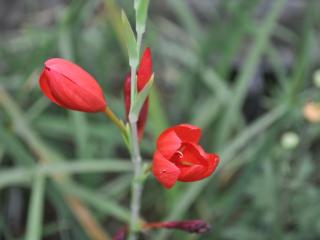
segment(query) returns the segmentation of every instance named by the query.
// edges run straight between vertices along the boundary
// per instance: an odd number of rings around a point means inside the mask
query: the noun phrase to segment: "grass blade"
[[[110,160],[100,160],[90,159],[92,160],[79,161],[67,160],[62,162],[54,163],[49,163],[45,165],[38,165],[34,167],[26,167],[4,168],[0,171],[0,189],[4,187],[9,185],[24,184],[28,183],[34,175],[40,173],[44,175],[53,177],[58,174],[68,174],[91,173],[121,172],[131,172],[132,170],[131,162],[118,159]]]
[[[129,210],[125,209],[115,202],[92,191],[84,188],[74,183],[69,182],[62,185],[58,185],[60,186],[58,187],[69,194],[76,196],[78,198],[83,200],[88,204],[105,214],[109,214],[118,219],[122,221],[129,222],[130,218],[130,214]]]
[[[34,179],[32,190],[31,201],[30,201],[28,217],[27,227],[26,240],[39,240],[41,239],[42,229],[42,225],[43,207],[44,203],[45,183],[45,179],[44,175],[40,174],[37,174]]]
[[[125,36],[127,49],[128,49],[129,61],[130,66],[136,66],[138,61],[138,57],[137,44],[135,36],[130,24],[130,23],[124,10],[123,9],[121,13],[122,21],[122,26],[124,33]]]
[[[272,10],[263,23],[261,27],[257,32],[257,33],[254,45],[249,55],[241,73],[236,80],[236,84],[233,92],[234,94],[230,101],[229,105],[223,118],[221,122],[221,125],[216,134],[217,138],[217,143],[218,149],[224,143],[225,143],[230,133],[233,129],[233,125],[237,119],[238,111],[242,105],[244,100],[251,80],[260,62],[260,59],[265,50],[273,30],[277,24],[277,20],[282,11],[285,4],[286,0],[278,0],[280,1],[275,1]]]

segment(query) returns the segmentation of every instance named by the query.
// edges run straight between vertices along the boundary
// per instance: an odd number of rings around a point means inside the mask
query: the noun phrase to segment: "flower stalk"
[[[137,233],[140,229],[139,223],[141,203],[141,197],[143,188],[143,184],[140,179],[142,172],[142,160],[140,152],[139,139],[138,128],[137,123],[137,119],[131,119],[129,113],[129,123],[131,132],[130,136],[131,150],[131,157],[134,167],[134,177],[132,185],[131,206],[131,213],[129,233],[129,240],[137,240]],[[142,38],[144,31],[144,26],[141,32],[141,25],[145,26],[147,16],[147,12],[149,1],[147,0],[135,0],[134,2],[136,14],[136,26],[137,40],[136,44],[138,59],[140,59],[140,54],[141,48]],[[131,61],[129,60],[131,68],[131,100],[130,113],[132,110],[132,106],[134,105],[138,91],[137,86],[137,77],[136,73],[138,65],[138,61]]]
[[[131,133],[130,138],[131,147],[130,145],[131,155],[131,159],[133,164],[134,170],[134,175],[131,190],[131,212],[129,232],[129,240],[137,240],[136,234],[139,230],[138,221],[139,221],[140,213],[141,202],[142,186],[141,182],[138,180],[141,174],[142,158],[141,158],[139,142],[137,126],[137,120],[129,117],[129,124]],[[131,97],[130,95],[131,102],[130,111],[132,110],[132,106],[135,101],[137,93],[137,79],[136,75],[137,65],[137,61],[130,61],[131,73],[130,75],[131,79]]]
[[[139,223],[140,214],[141,200],[142,190],[143,188],[141,180],[140,182],[140,178],[142,171],[142,160],[140,152],[139,142],[138,137],[137,122],[130,122],[131,136],[131,158],[133,162],[134,168],[134,177],[132,185],[131,208],[130,228],[129,235],[129,240],[135,240],[136,238],[136,232],[138,232],[140,228]]]
[[[113,122],[114,122],[116,126],[120,129],[123,134],[127,135],[127,129],[125,125],[114,113],[111,109],[107,106],[104,111],[105,115]]]

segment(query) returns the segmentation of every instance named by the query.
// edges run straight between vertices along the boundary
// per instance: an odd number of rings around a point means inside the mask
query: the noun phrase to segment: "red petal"
[[[52,93],[48,84],[49,80],[48,76],[47,78],[47,73],[46,69],[44,69],[41,74],[39,80],[39,82],[41,89],[43,92],[50,100],[59,105],[59,104],[52,94]]]
[[[162,156],[160,152],[156,151],[153,158],[153,172],[155,176],[160,183],[167,188],[171,188],[176,182],[180,173],[180,170],[172,163],[167,159]]]
[[[148,115],[149,105],[149,98],[147,98],[143,105],[141,110],[139,116],[137,124],[139,138],[140,142],[143,136],[146,123]]]
[[[206,159],[207,155],[201,146],[193,143],[185,143],[182,145],[183,150],[182,151],[183,155],[180,161],[184,162],[188,162],[188,163],[204,165],[207,164],[207,160]]]
[[[187,144],[183,144],[183,149],[184,147],[182,158],[176,164],[178,168],[182,171],[178,179],[180,181],[188,182],[197,181],[205,178],[211,175],[214,171],[219,163],[219,159],[218,155],[214,154],[206,154],[202,147],[198,145],[190,143],[185,143]],[[189,162],[191,166],[186,166]]]
[[[204,177],[208,177],[209,176],[214,172],[218,165],[220,161],[220,159],[218,155],[214,154],[207,154],[207,158],[208,164],[206,171],[203,175]]]
[[[146,49],[142,57],[141,62],[139,68],[137,72],[137,81],[138,91],[141,91],[147,83],[151,77],[153,72],[152,56],[150,48],[146,48]]]
[[[64,59],[58,58],[54,58],[47,60],[45,63],[46,68],[50,70],[50,71],[54,71],[62,75],[66,78],[67,78],[75,84],[86,91],[88,94],[97,98],[98,99],[94,101],[100,101],[100,105],[104,104],[105,106],[105,100],[103,92],[100,86],[96,80],[86,71],[82,68],[74,63]],[[103,108],[102,111],[104,110]]]
[[[131,103],[131,80],[130,75],[127,75],[124,86],[124,92],[125,102],[126,116],[128,117],[130,109]]]
[[[172,128],[169,128],[160,135],[157,142],[157,150],[166,158],[170,159],[177,150],[181,147],[181,143],[182,143],[180,139],[176,133]]]
[[[207,162],[205,158],[206,154],[202,148],[198,145],[191,143],[184,143],[182,146],[182,156],[176,164],[179,169],[181,170],[181,174],[179,176],[178,180],[180,181],[189,182],[196,181],[203,178],[203,174],[206,170],[207,164]],[[190,164],[190,166],[186,165]]]
[[[200,165],[192,165],[194,166],[186,167],[179,167],[179,168],[181,172],[179,176],[178,180],[184,182],[190,182],[197,181],[201,179],[203,179],[204,166]]]
[[[189,124],[182,124],[172,127],[177,134],[183,143],[184,142],[189,142],[198,143],[200,139],[202,132],[202,131],[199,127]]]

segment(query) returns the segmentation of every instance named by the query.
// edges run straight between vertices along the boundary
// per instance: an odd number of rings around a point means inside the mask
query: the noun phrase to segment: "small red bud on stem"
[[[125,240],[127,236],[128,230],[128,228],[127,227],[123,227],[121,228],[117,231],[115,235],[112,239],[113,240]]]
[[[146,223],[144,226],[145,229],[165,228],[172,229],[177,229],[191,233],[197,233],[199,234],[204,233],[210,230],[210,225],[206,222],[202,220],[185,220],[183,221],[161,222],[151,223]]]

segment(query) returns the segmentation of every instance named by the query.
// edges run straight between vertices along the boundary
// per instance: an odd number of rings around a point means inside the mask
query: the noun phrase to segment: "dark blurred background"
[[[159,1],[150,0],[149,16],[143,46],[152,48],[156,83],[151,95],[149,118],[145,137],[141,144],[144,159],[150,163],[158,134],[172,124],[191,123],[203,128],[202,144],[207,151],[220,153],[222,159],[219,169],[208,181],[193,183],[180,183],[170,191],[166,190],[150,176],[145,184],[142,207],[143,217],[150,221],[189,219],[204,219],[212,225],[211,231],[201,236],[170,230],[159,230],[145,233],[140,239],[209,239],[240,240],[261,239],[320,240],[319,176],[320,164],[320,2],[316,0],[168,0]],[[44,60],[53,57],[62,57],[72,60],[90,72],[103,87],[109,106],[124,119],[123,84],[129,69],[120,20],[120,9],[124,8],[133,26],[134,12],[132,1],[73,0],[1,0],[0,6],[0,239],[11,240],[28,239],[40,230],[43,239],[68,240],[107,239],[128,221],[131,176],[129,155],[116,128],[101,114],[89,114],[67,111],[49,102],[39,90],[38,79]],[[45,200],[31,201],[31,197],[44,193]],[[44,215],[40,224],[35,221],[37,214]]]

